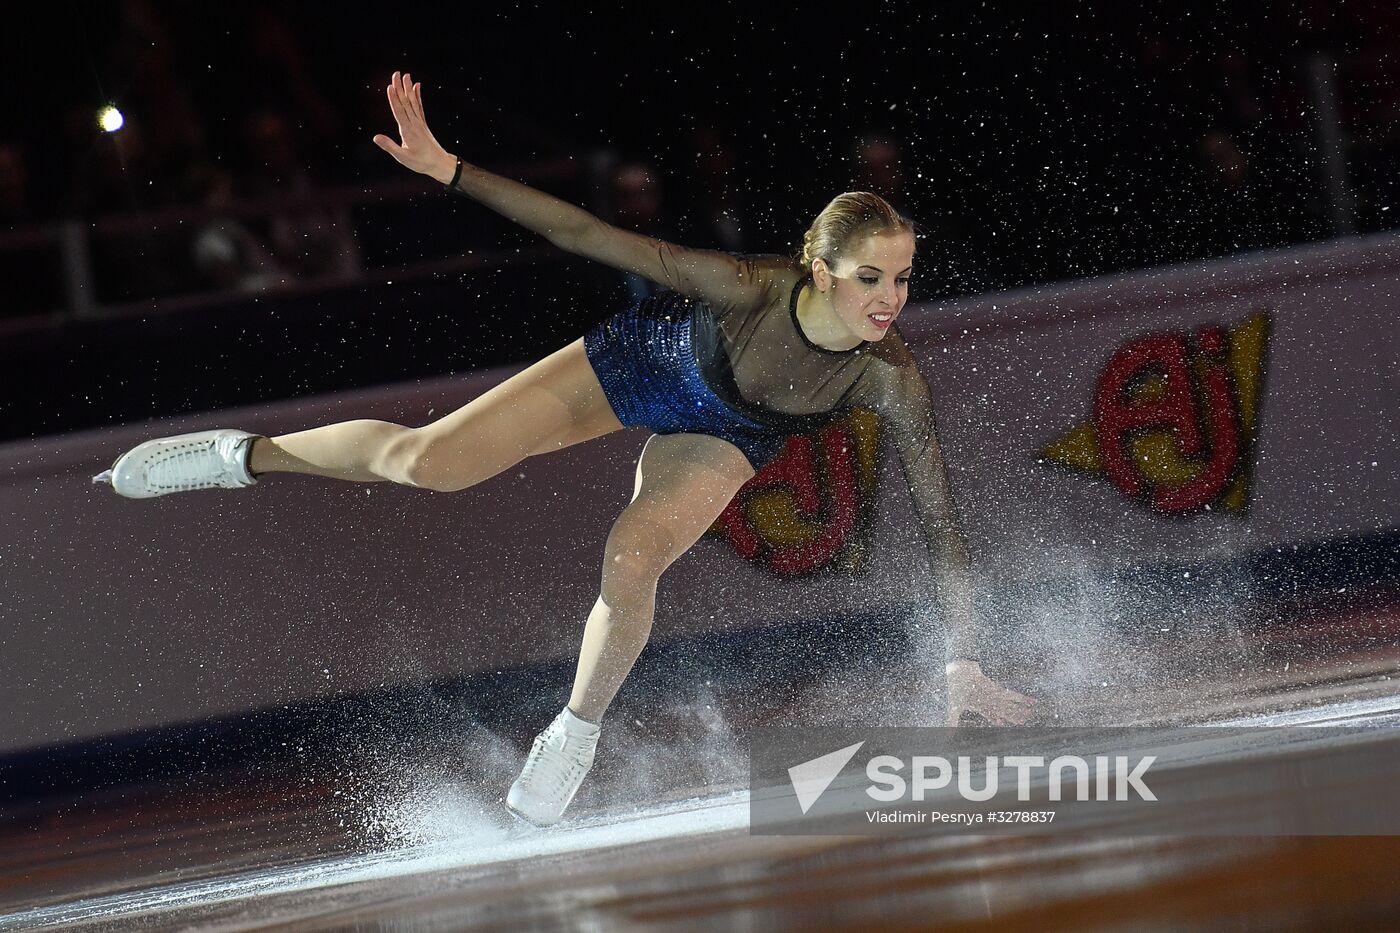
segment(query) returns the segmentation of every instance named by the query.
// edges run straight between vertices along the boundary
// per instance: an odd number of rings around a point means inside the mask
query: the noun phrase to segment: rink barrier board
[[[118,453],[149,437],[224,425],[275,434],[353,417],[421,424],[470,399],[511,372],[498,370],[41,438],[0,446],[0,568],[7,589],[0,615],[7,650],[0,655],[0,754],[52,747],[414,684],[565,662],[575,655],[581,622],[596,595],[598,564],[607,528],[631,493],[632,464],[646,434],[633,430],[529,462],[475,489],[451,495],[287,476],[250,491],[201,493],[142,502],[122,500],[88,481]],[[1270,594],[1321,580],[1393,578],[1400,500],[1393,450],[1397,356],[1392,309],[1400,299],[1397,238],[1379,236],[910,309],[900,322],[932,385],[945,457],[985,598],[1010,620],[1055,604],[1059,590],[1107,591],[1138,574],[1135,613],[1187,599],[1243,612]],[[1234,333],[1262,309],[1270,315],[1267,351],[1233,360],[1234,373],[1258,374],[1246,488],[1236,507],[1168,515],[1125,497],[1105,475],[1083,467],[1095,456],[1083,428],[1098,379],[1125,351],[1222,373],[1195,344],[1212,325]],[[660,645],[733,635],[812,619],[863,618],[915,606],[922,617],[933,613],[923,545],[887,450],[876,466],[878,495],[860,550],[868,557],[864,571],[785,577],[737,557],[729,540],[709,536],[672,567],[662,582],[654,640]],[[1179,439],[1168,435],[1152,448],[1160,478],[1183,473]],[[1300,571],[1299,554],[1332,554]],[[1239,484],[1228,476],[1220,483],[1222,504]],[[1045,462],[1047,449],[1076,466]]]

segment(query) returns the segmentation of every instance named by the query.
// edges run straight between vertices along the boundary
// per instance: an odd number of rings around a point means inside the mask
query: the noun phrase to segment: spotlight
[[[121,113],[115,106],[106,105],[98,113],[98,123],[103,132],[114,133],[124,125],[124,119]]]

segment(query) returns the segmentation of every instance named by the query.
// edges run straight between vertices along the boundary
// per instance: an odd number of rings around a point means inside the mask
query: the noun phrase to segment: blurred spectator
[[[1218,256],[1279,245],[1285,241],[1283,215],[1287,208],[1269,187],[1267,179],[1257,170],[1249,152],[1237,137],[1217,126],[1199,137],[1196,148],[1196,171],[1184,187],[1191,200],[1184,207],[1195,220],[1193,257]]]
[[[96,113],[85,109],[81,115],[84,124],[82,134],[87,145],[83,159],[77,163],[70,189],[71,211],[79,217],[92,217],[132,211],[151,206],[146,199],[146,192],[153,187],[147,156],[148,149],[143,122],[128,114],[121,129],[113,133],[103,132],[96,126]]]
[[[234,198],[234,180],[230,173],[215,165],[209,164],[192,173],[190,188],[203,191],[202,201],[209,210],[209,218],[201,225],[192,242],[192,261],[203,282],[216,288],[244,292],[261,292],[285,286],[293,278],[240,220],[226,213]]]
[[[623,163],[614,170],[610,190],[614,223],[621,228],[675,243],[678,238],[673,225],[667,220],[663,210],[663,192],[655,171],[647,165],[639,162]],[[633,273],[622,273],[629,301],[638,301],[660,290],[661,286]]]
[[[905,159],[903,146],[891,138],[883,135],[867,135],[855,141],[852,147],[854,161],[853,190],[868,191],[880,195],[902,214],[911,218],[914,213],[913,204],[906,187]]]
[[[696,171],[698,178],[698,245],[733,252],[745,252],[747,245],[745,227],[747,210],[742,193],[743,189],[736,176],[738,161],[731,138],[710,126],[702,126],[696,130],[693,138],[696,157]]]
[[[118,216],[158,205],[159,200],[150,194],[155,187],[143,122],[129,114],[123,128],[110,134],[97,129],[90,113],[86,135],[90,141],[86,155],[75,164],[71,189],[70,212],[82,218]],[[90,246],[98,302],[118,303],[170,295],[180,290],[178,260],[172,255],[173,241],[156,228],[143,224],[109,232],[94,231]]]
[[[1259,128],[1264,118],[1264,112],[1261,102],[1256,69],[1241,53],[1231,51],[1220,54],[1213,61],[1214,94],[1217,100],[1216,108],[1226,126],[1240,133],[1250,133]]]
[[[1339,50],[1328,56],[1335,61],[1336,88],[1342,112],[1343,129],[1349,144],[1348,179],[1357,196],[1357,225],[1363,231],[1392,228],[1400,224],[1400,202],[1395,185],[1400,172],[1400,58],[1396,54],[1396,37],[1400,24],[1400,10],[1392,3],[1355,4],[1348,12],[1354,20],[1350,32],[1357,37],[1354,52]]]
[[[939,179],[944,190],[932,190],[932,181],[926,182],[927,190],[916,192],[911,183],[911,173],[904,145],[892,137],[878,133],[867,133],[852,142],[850,150],[854,162],[849,190],[871,191],[884,198],[898,211],[916,223],[919,270],[911,284],[910,300],[922,301],[982,290],[984,286],[982,267],[970,249],[963,211],[945,191],[956,182],[945,164],[928,174]],[[925,164],[938,162],[944,157],[936,151],[924,151],[920,155]]]
[[[205,133],[187,81],[180,80],[181,62],[177,60],[179,24],[169,21],[167,12],[149,0],[129,0],[121,5],[123,31],[111,54],[110,67],[117,73],[131,76],[122,106],[141,123],[149,168],[148,185],[138,201],[141,208],[179,202],[178,180],[186,167],[201,156],[205,147]]]
[[[618,207],[601,213],[642,232],[677,237],[669,218],[685,219],[680,241],[742,253],[799,234],[786,225],[822,206],[803,201],[850,187],[877,191],[921,226],[918,297],[969,292],[1328,236],[1330,232],[1308,63],[1313,54],[1333,58],[1360,230],[1400,222],[1393,185],[1400,156],[1400,74],[1392,50],[1400,8],[1390,3],[1295,0],[1288,4],[1225,4],[1204,17],[1181,8],[1140,17],[1127,8],[1076,26],[1046,11],[1044,36],[1063,51],[1040,62],[1035,81],[1005,81],[994,61],[961,73],[967,79],[934,110],[834,110],[825,149],[799,171],[770,144],[736,147],[734,127],[756,140],[741,111],[707,113],[706,93],[682,96],[659,127],[695,126],[690,146],[671,150],[695,163],[664,196],[648,166],[628,166],[598,181]],[[45,84],[52,101],[12,102],[6,136],[31,148],[0,147],[0,223],[24,223],[68,213],[93,217],[201,199],[177,182],[211,161],[228,166],[233,197],[270,197],[285,203],[263,236],[250,227],[287,277],[354,276],[360,248],[379,258],[369,238],[381,234],[410,259],[424,253],[391,225],[363,226],[358,244],[347,216],[294,203],[329,180],[360,183],[406,176],[369,138],[394,128],[383,91],[393,68],[411,67],[434,100],[429,115],[445,144],[479,164],[509,165],[542,153],[583,154],[573,140],[592,133],[596,121],[566,93],[542,98],[507,75],[461,75],[450,41],[436,36],[419,47],[394,43],[415,33],[410,23],[385,25],[386,45],[355,45],[356,24],[274,0],[249,0],[235,8],[122,0],[82,10],[87,44],[71,42],[84,80]],[[172,285],[159,266],[173,253],[188,262],[186,244],[162,247],[134,228],[93,249],[104,299],[162,294]],[[99,94],[112,96],[128,120],[123,131],[104,135],[93,125]],[[486,49],[505,48],[516,27],[503,19],[471,40]],[[828,153],[860,129],[852,119],[869,119],[869,132],[851,144],[845,164]],[[471,227],[484,243],[499,236],[494,217]],[[411,49],[413,62],[384,60],[383,47]],[[559,44],[612,48],[578,34]],[[628,294],[647,294],[654,286],[631,278]],[[628,145],[628,137],[603,134],[596,144]],[[1057,99],[1059,88],[1098,89]],[[995,24],[984,24],[988,42],[1000,42]],[[801,202],[801,212],[785,211],[784,197]]]
[[[4,318],[51,312],[61,307],[63,302],[62,270],[58,252],[45,240],[36,248],[19,245],[0,249],[0,281],[5,284],[0,296],[0,318]],[[0,144],[0,230],[22,227],[37,220],[32,216],[30,188],[24,149],[20,144]]]
[[[30,200],[28,173],[24,150],[19,144],[0,144],[0,226],[7,227],[19,226],[33,221]]]
[[[315,194],[317,186],[306,167],[297,143],[298,134],[280,114],[264,110],[251,115],[246,124],[246,141],[253,170],[248,181],[248,193],[255,198],[292,199],[293,203],[272,213],[269,227],[270,247],[278,262],[298,277],[322,277],[353,278],[361,265],[348,213],[344,208],[313,205],[297,205],[294,199]]]
[[[304,44],[286,20],[287,12],[280,2],[256,7],[250,11],[250,35],[253,59],[271,76],[274,90],[273,99],[284,105],[288,102],[294,104],[297,123],[308,128],[312,137],[319,140],[329,140],[339,137],[341,120],[337,109],[320,90],[312,76],[313,70]]]

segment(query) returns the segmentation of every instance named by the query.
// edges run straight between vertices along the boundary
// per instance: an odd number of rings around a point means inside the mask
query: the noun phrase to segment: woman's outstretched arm
[[[958,725],[964,711],[977,713],[995,724],[1022,723],[1029,717],[1036,700],[996,684],[982,672],[972,589],[971,561],[941,449],[929,388],[898,332],[891,332],[872,353],[884,353],[889,361],[880,370],[869,402],[879,411],[892,433],[910,493],[926,539],[935,589],[942,608],[947,633],[945,667],[948,685],[947,725]]]
[[[455,189],[511,220],[545,237],[559,248],[644,277],[662,285],[704,299],[737,302],[757,296],[763,284],[750,262],[720,251],[690,249],[618,228],[563,200],[464,162]],[[408,168],[448,185],[456,170],[458,158],[444,149],[429,132],[423,112],[421,84],[412,82],[410,75],[395,72],[386,93],[400,130],[401,144],[381,134],[374,137],[374,142]]]

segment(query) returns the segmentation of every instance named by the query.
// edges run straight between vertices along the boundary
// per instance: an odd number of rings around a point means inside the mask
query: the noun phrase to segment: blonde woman
[[[668,289],[637,304],[455,411],[420,428],[360,419],[273,437],[227,428],[147,441],[129,452],[93,481],[108,481],[125,497],[146,498],[178,491],[251,486],[268,473],[293,472],[358,482],[392,482],[442,492],[462,491],[524,460],[639,424],[654,431],[639,457],[633,498],[614,523],[605,546],[600,594],[586,622],[571,698],[537,739],[506,801],[515,814],[542,826],[559,820],[592,765],[601,718],[648,640],[660,574],[701,536],[744,483],[781,451],[788,436],[813,430],[860,406],[878,411],[892,433],[925,534],[948,632],[949,724],[974,711],[993,723],[1023,723],[1035,701],[992,682],[979,668],[969,584],[969,560],[938,443],[929,389],[894,323],[907,298],[915,248],[914,226],[874,193],[845,193],[832,200],[808,228],[800,257],[731,254],[685,248],[613,227],[573,205],[463,162],[438,144],[425,123],[421,87],[396,71],[386,92],[402,141],[377,134],[373,141],[402,164],[546,237],[558,247],[651,280]]]

